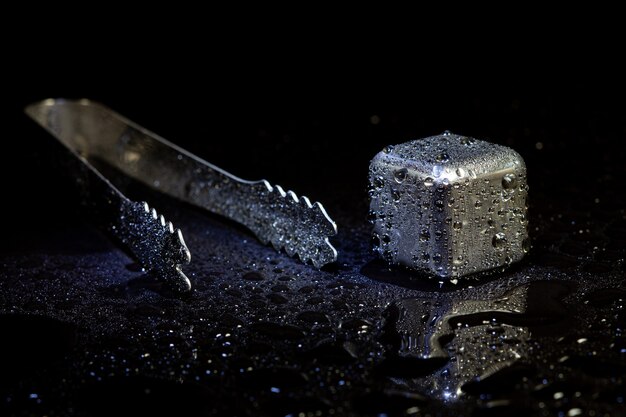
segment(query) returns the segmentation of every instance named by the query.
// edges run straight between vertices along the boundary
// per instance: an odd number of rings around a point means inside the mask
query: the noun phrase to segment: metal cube
[[[530,248],[527,230],[527,194],[526,167],[520,155],[510,148],[446,132],[440,135],[387,147],[377,154],[371,162],[369,171],[370,219],[374,223],[373,238],[376,251],[388,262],[449,279],[508,265],[521,259]]]

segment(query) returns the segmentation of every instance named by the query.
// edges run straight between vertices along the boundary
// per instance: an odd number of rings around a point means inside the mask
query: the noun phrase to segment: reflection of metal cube
[[[446,132],[441,135],[387,147],[373,158],[370,165],[370,217],[374,225],[374,239],[378,253],[389,262],[428,272],[444,278],[452,278],[507,265],[521,259],[529,248],[527,229],[527,194],[526,169],[522,157],[510,148]]]

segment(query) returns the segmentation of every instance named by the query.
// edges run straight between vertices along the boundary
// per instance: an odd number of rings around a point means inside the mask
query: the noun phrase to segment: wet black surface
[[[335,243],[340,253],[338,262],[319,271],[261,245],[241,227],[131,184],[128,193],[151,204],[182,229],[193,260],[185,270],[195,286],[192,294],[177,298],[153,280],[91,223],[73,200],[72,179],[63,176],[48,157],[54,140],[20,120],[23,140],[16,157],[40,163],[29,165],[35,179],[6,183],[16,201],[8,209],[0,254],[0,415],[115,415],[362,416],[451,415],[483,416],[522,415],[597,416],[625,414],[626,316],[623,309],[626,290],[626,202],[624,136],[626,121],[617,111],[592,101],[522,97],[466,98],[448,108],[442,100],[399,111],[362,106],[348,113],[299,109],[290,111],[261,110],[239,124],[235,118],[219,122],[214,114],[210,128],[201,120],[182,126],[170,120],[188,113],[145,101],[109,101],[101,91],[96,97],[160,134],[243,176],[253,178],[261,176],[323,202],[340,229]],[[447,128],[513,146],[528,164],[532,250],[522,262],[505,271],[442,284],[404,270],[390,270],[371,253],[367,208],[366,177],[368,159],[384,145],[437,133]],[[220,142],[201,141],[197,137],[224,137]],[[235,137],[250,136],[243,150]],[[350,143],[358,139],[364,143],[355,150]]]

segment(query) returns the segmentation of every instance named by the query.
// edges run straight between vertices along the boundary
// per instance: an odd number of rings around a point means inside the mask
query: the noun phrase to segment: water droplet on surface
[[[510,173],[503,176],[502,181],[502,187],[505,189],[513,189],[518,186],[517,185],[517,179],[515,175]]]
[[[392,152],[394,148],[394,146],[392,145],[388,145],[383,148],[383,153],[388,154]]]
[[[505,247],[507,242],[506,237],[504,233],[496,233],[492,240],[492,246],[498,250],[503,250]]]
[[[288,299],[282,295],[274,293],[272,293],[267,296],[267,297],[272,303],[277,304],[284,304],[288,303]]]
[[[303,330],[295,326],[286,324],[285,325],[269,322],[260,322],[252,324],[252,330],[258,333],[275,339],[294,340],[301,339],[305,334]]]
[[[429,177],[428,177],[424,179],[424,184],[426,187],[430,187],[434,185],[434,181],[433,178]]]
[[[402,168],[395,171],[394,172],[394,178],[397,183],[402,183],[406,178],[408,171],[406,168]]]
[[[444,152],[442,152],[435,157],[435,160],[438,162],[448,162],[450,158],[448,154]]]
[[[245,274],[244,274],[242,278],[245,280],[252,281],[262,281],[265,279],[263,275],[257,272],[249,272]]]
[[[320,323],[325,324],[330,324],[330,320],[329,316],[324,313],[316,311],[304,311],[299,313],[297,317],[298,319],[311,324],[316,324]]]
[[[424,242],[429,240],[430,238],[430,233],[428,229],[422,229],[419,236],[420,237],[420,241]]]
[[[453,228],[456,230],[460,230],[462,227],[462,222],[460,221],[455,221],[453,224]]]
[[[375,250],[380,247],[380,240],[378,236],[379,235],[373,234],[372,236],[371,243],[373,247]]]
[[[271,288],[272,291],[277,292],[289,292],[289,288],[287,285],[283,284],[277,284]]]

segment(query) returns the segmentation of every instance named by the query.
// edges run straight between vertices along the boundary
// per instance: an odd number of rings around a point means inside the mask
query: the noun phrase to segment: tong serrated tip
[[[286,191],[279,185],[272,185],[264,179],[264,183],[270,192],[277,200],[273,205],[275,218],[272,228],[256,234],[262,241],[271,242],[273,247],[278,250],[283,249],[290,256],[298,256],[302,262],[311,262],[317,269],[337,260],[337,252],[328,238],[337,234],[337,226],[327,213],[322,204],[318,202],[312,203],[308,197],[304,196],[298,197],[296,193],[290,190]],[[265,237],[261,234],[265,232]]]
[[[168,283],[174,283],[179,291],[188,291],[191,287],[191,282],[182,270],[182,265],[190,262],[191,254],[184,240],[181,230],[173,226],[172,222],[168,221],[146,202],[135,203],[130,202],[123,211],[123,217],[117,229],[118,236],[133,252],[137,256],[148,271],[154,273]]]

